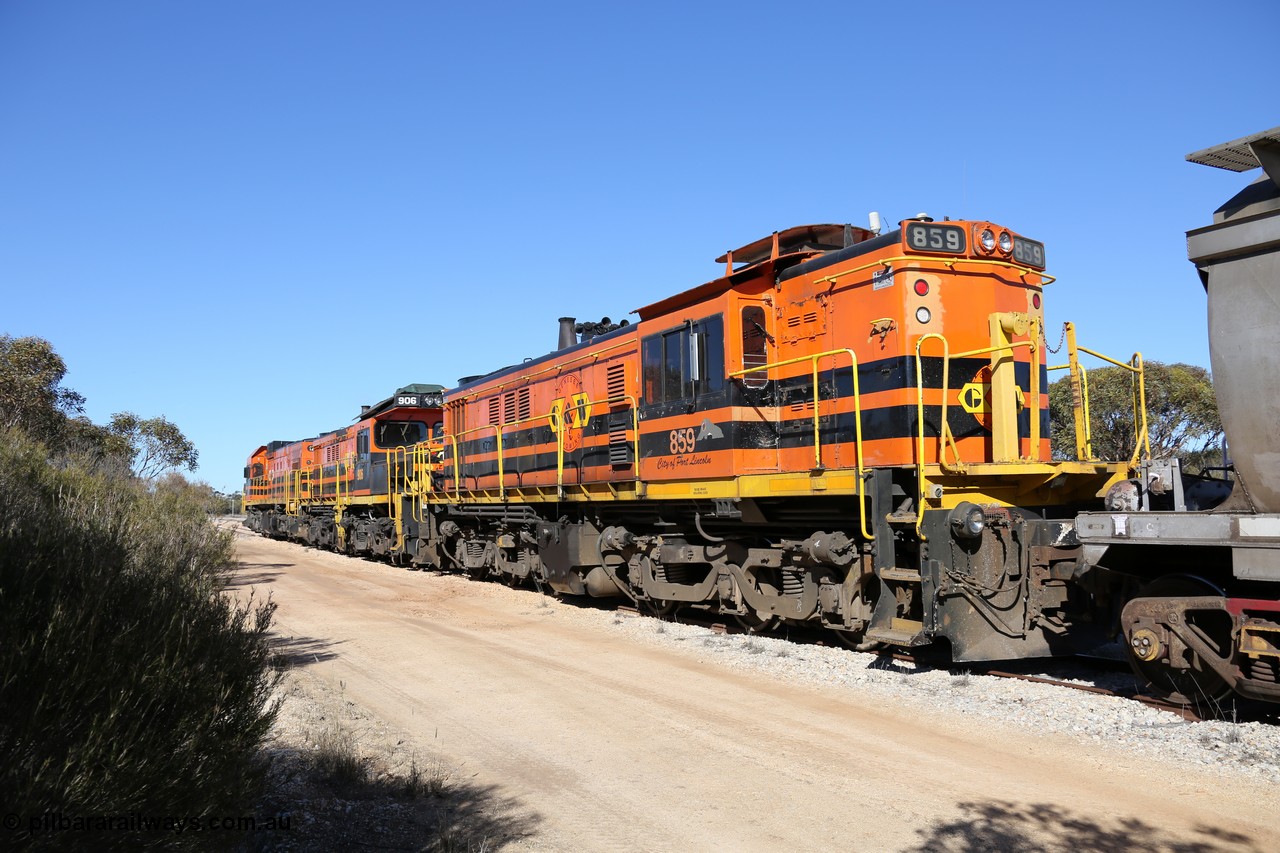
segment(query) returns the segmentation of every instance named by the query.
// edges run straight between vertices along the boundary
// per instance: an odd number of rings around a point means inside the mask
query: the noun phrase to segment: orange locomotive
[[[1070,517],[1133,471],[1129,462],[1055,461],[1050,457],[1042,295],[1046,283],[1044,246],[990,222],[915,219],[884,235],[845,224],[790,228],[722,255],[723,276],[641,309],[637,325],[562,321],[560,347],[541,358],[462,381],[444,394],[444,434],[386,458],[389,507],[381,522],[394,560],[545,583],[564,595],[624,596],[660,612],[681,605],[714,609],[760,631],[781,621],[822,625],[853,644],[882,642],[910,646],[946,639],[957,661],[1052,654],[1098,643],[1095,599],[1069,583],[1075,563]],[[1073,336],[1069,364],[1079,378]]]
[[[404,484],[402,475],[398,482],[389,469],[413,447],[441,434],[442,385],[409,385],[377,404],[365,407],[356,423],[346,428],[299,441],[275,441],[254,451],[244,471],[246,523],[254,531],[363,555],[388,555],[394,551],[398,488]]]

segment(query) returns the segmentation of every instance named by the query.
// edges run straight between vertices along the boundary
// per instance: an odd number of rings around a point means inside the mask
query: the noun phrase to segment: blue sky
[[[1280,124],[1271,38],[1280,28],[1280,1],[1247,0],[1216,16],[1197,3],[605,3],[67,2],[0,0],[0,333],[47,337],[71,368],[64,384],[84,394],[94,421],[123,410],[170,417],[201,449],[200,477],[221,489],[238,489],[245,456],[264,440],[302,437],[346,424],[360,408],[411,382],[448,383],[552,349],[558,316],[613,317],[716,276],[719,253],[795,223],[864,222],[874,209],[890,224],[912,214],[992,219],[1044,243],[1056,282],[1045,296],[1051,339],[1064,319],[1078,322],[1081,342],[1110,353],[1208,365],[1203,291],[1185,255],[1184,234],[1252,178],[1184,163],[1185,153]]]

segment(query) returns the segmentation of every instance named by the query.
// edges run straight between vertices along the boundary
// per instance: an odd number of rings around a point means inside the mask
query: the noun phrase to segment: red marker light
[[[1032,304],[1033,308],[1038,309],[1041,307],[1041,298],[1040,294],[1036,293],[1032,295]]]
[[[929,284],[923,279],[917,279],[914,284],[914,290],[917,295],[924,296],[928,294],[929,290]]]

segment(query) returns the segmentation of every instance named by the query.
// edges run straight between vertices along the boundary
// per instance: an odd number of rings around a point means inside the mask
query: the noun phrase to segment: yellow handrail
[[[1084,424],[1084,447],[1088,458],[1093,458],[1091,428],[1091,417],[1089,403],[1088,370],[1082,366],[1077,365],[1082,393]]]
[[[1130,460],[1130,464],[1137,464],[1144,449],[1148,460],[1151,455],[1147,417],[1145,389],[1145,369],[1140,351],[1136,352],[1131,359],[1136,363],[1132,370],[1136,377],[1137,404],[1141,422],[1141,431],[1139,435],[1137,444]]]
[[[598,400],[587,399],[570,408],[592,407],[596,405],[609,406],[625,403],[630,407],[633,422],[632,427],[633,433],[634,455],[633,467],[636,481],[640,481],[640,434],[638,422],[638,401],[631,395],[622,395]],[[557,437],[557,495],[563,498],[564,448],[565,426],[562,419],[561,424],[554,429]]]
[[[820,435],[820,399],[818,373],[818,361],[823,358],[845,354],[850,357],[852,366],[852,385],[855,413],[855,457],[860,530],[865,539],[872,540],[873,536],[867,528],[864,489],[863,442],[858,363],[856,354],[850,349],[843,348],[747,368],[729,373],[728,378],[738,378],[754,372],[766,371],[807,361],[811,362],[814,402],[813,428],[815,461],[814,472],[822,470]]]
[[[401,497],[402,493],[396,490],[398,477],[401,472],[401,457],[405,457],[404,467],[407,468],[407,455],[405,446],[399,446],[384,449],[386,461],[385,467],[387,488],[388,516],[393,522],[396,538],[395,550],[403,550],[403,527],[401,515],[402,502]],[[406,486],[409,479],[406,475]]]
[[[285,480],[285,511],[287,515],[296,516],[299,514],[299,508],[300,476],[302,472],[300,469],[291,469],[287,474]]]
[[[460,477],[461,462],[458,439],[474,433],[490,430],[495,431],[498,468],[499,492],[499,497],[505,497],[502,428],[503,424],[485,424],[456,434],[450,434],[446,436],[451,439],[454,452],[453,459],[456,483],[455,494],[462,489]]]
[[[411,445],[397,446],[386,450],[388,458],[387,472],[389,515],[395,522],[397,537],[397,548],[402,548],[404,539],[401,499],[406,496],[411,499],[411,517],[421,525],[427,520],[423,512],[423,499],[430,483],[430,475],[435,468],[429,458],[436,442],[432,438]],[[403,486],[397,485],[403,478]]]
[[[923,481],[924,435],[923,425],[924,421],[922,351],[924,342],[931,339],[940,341],[943,347],[943,370],[942,385],[941,424],[938,453],[939,464],[944,468],[948,467],[945,458],[948,442],[955,457],[954,470],[963,474],[964,466],[947,419],[950,356],[949,349],[949,342],[943,335],[936,333],[928,333],[917,340],[916,349],[917,395],[917,426],[918,430],[917,451],[917,465],[918,483]]]
[[[962,473],[965,468],[947,420],[947,411],[949,395],[949,368],[951,360],[991,354],[1027,347],[1032,355],[1031,372],[1032,376],[1031,387],[1035,410],[1039,405],[1038,382],[1039,368],[1037,354],[1038,326],[1034,323],[1028,328],[1029,340],[1011,342],[950,354],[948,340],[942,334],[932,333],[921,336],[916,342],[917,414],[917,452],[916,456],[917,482],[916,532],[921,541],[928,541],[922,530],[925,500],[924,451],[924,392],[922,347],[925,340],[934,339],[941,341],[944,347],[940,413],[939,446],[937,456],[940,467],[947,469],[945,454],[948,441],[956,459],[956,465],[952,470]],[[1032,416],[1031,441],[1033,451],[1039,440],[1039,417]]]
[[[1043,285],[1051,284],[1057,279],[1045,273],[1017,264],[991,259],[952,258],[913,256],[896,256],[865,264],[817,279],[814,283],[834,282],[838,279],[879,266],[889,268],[895,263],[903,262],[915,264],[932,262],[942,264],[949,270],[958,264],[973,265],[996,266],[1013,269],[1019,273],[1019,277],[1025,279],[1027,275],[1036,275],[1041,277]],[[911,272],[914,268],[899,270],[905,272]]]
[[[498,468],[499,498],[505,498],[505,443],[503,437],[505,429],[523,427],[535,422],[544,421],[551,423],[556,436],[557,458],[557,489],[563,496],[564,456],[564,423],[554,424],[554,413],[548,413],[505,423],[484,425],[455,434],[451,433],[414,445],[425,449],[429,459],[431,453],[443,451],[445,438],[450,442],[453,452],[452,459],[455,477],[454,492],[455,498],[464,490],[461,483],[461,472],[462,462],[458,439],[468,435],[491,429],[495,431]],[[638,420],[638,403],[631,394],[601,399],[580,401],[576,407],[609,406],[627,402],[631,410],[636,479],[639,480],[640,436]]]
[[[1079,364],[1079,351],[1113,365],[1129,371],[1133,387],[1132,400],[1135,425],[1135,446],[1128,461],[1131,466],[1137,465],[1144,451],[1148,459],[1151,454],[1145,392],[1145,370],[1141,353],[1136,351],[1127,364],[1088,348],[1076,345],[1074,323],[1066,322],[1064,334],[1068,347],[1068,363],[1064,365],[1052,365],[1045,369],[1052,371],[1067,369],[1073,377],[1073,416],[1075,423],[1077,457],[1094,462],[1095,458],[1092,446],[1091,423],[1087,370]],[[1074,391],[1079,388],[1078,397]]]
[[[345,458],[338,461],[336,468],[334,515],[335,537],[342,548],[346,547],[345,527],[341,524],[346,506],[350,504],[352,484],[347,480],[350,475],[354,454],[348,453]],[[345,480],[346,491],[346,500],[344,503],[342,491]],[[343,470],[344,465],[346,469],[346,474],[344,477]]]

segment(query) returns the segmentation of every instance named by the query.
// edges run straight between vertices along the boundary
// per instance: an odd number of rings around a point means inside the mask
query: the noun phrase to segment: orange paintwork
[[[974,249],[981,228],[1005,230],[986,222],[952,222],[966,231],[970,251],[964,255],[932,255],[909,251],[903,239],[779,282],[778,274],[802,261],[821,258],[821,251],[779,252],[777,241],[758,241],[737,252],[753,259],[755,264],[640,310],[641,322],[624,330],[447,392],[446,427],[460,448],[463,489],[497,488],[498,435],[502,437],[503,484],[506,488],[556,485],[556,437],[547,427],[552,413],[565,420],[565,484],[635,480],[636,466],[602,464],[601,451],[609,447],[608,416],[613,415],[614,439],[633,447],[632,402],[641,404],[641,340],[717,314],[723,316],[725,374],[744,368],[743,308],[762,308],[768,335],[767,360],[772,363],[835,350],[852,350],[861,365],[901,363],[894,387],[874,389],[863,374],[862,415],[864,426],[892,412],[899,434],[879,435],[868,429],[862,447],[865,466],[916,464],[916,435],[903,418],[914,420],[917,397],[914,364],[916,342],[927,333],[946,335],[952,354],[991,347],[988,317],[1013,311],[1035,318],[1040,364],[1044,365],[1043,310],[1032,301],[1042,288],[1042,276],[1030,268],[1006,266],[1012,259],[997,249],[988,256]],[[642,451],[638,474],[645,481],[729,478],[743,473],[792,472],[813,469],[812,408],[796,400],[772,408],[726,405],[640,419]],[[796,419],[788,446],[699,449],[698,431],[709,424],[761,422],[776,426],[780,420]],[[965,365],[953,365],[947,397],[952,418],[964,416],[960,391],[991,358],[981,354]],[[960,455],[967,463],[991,461],[991,436],[974,421],[970,436],[956,438]],[[823,438],[822,465],[830,470],[856,465],[855,442]],[[812,387],[809,363],[771,369],[769,378]],[[1048,428],[1042,428],[1037,448],[1021,437],[1020,454],[1032,461],[1050,460]],[[855,401],[848,395],[820,401],[819,416],[852,415]],[[820,361],[820,384],[850,365],[846,355]],[[443,474],[451,490],[456,481],[452,450],[445,441]],[[1042,376],[1039,399],[1029,402],[1037,419],[1047,408],[1047,383]],[[931,430],[925,444],[925,463],[937,462],[937,439]],[[1027,347],[1020,347],[1011,356],[1026,372],[1032,360]],[[925,387],[925,406],[940,405],[941,388]],[[942,353],[935,340],[925,344],[925,361]],[[920,308],[929,310],[928,322],[916,318]],[[872,236],[856,228],[859,241]]]
[[[399,407],[383,412],[376,417],[363,419],[345,428],[318,436],[284,444],[273,451],[264,446],[255,451],[249,459],[249,482],[245,494],[245,506],[284,504],[294,492],[296,472],[302,472],[305,476],[303,497],[333,497],[340,491],[343,497],[365,497],[386,492],[384,483],[380,489],[377,483],[359,488],[354,487],[358,471],[357,436],[363,430],[369,430],[371,454],[386,450],[375,443],[376,424],[399,421],[418,421],[426,424],[429,430],[442,419],[442,409],[436,408]]]

